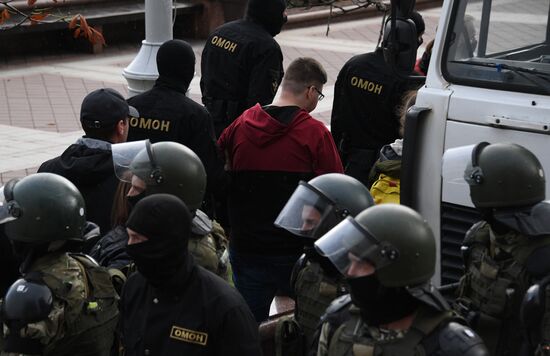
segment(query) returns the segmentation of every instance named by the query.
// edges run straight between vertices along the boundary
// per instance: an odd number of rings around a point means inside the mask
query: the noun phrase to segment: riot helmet
[[[83,232],[86,226],[85,213],[85,205],[83,197],[74,184],[62,176],[50,173],[38,173],[23,178],[19,180],[15,179],[8,182],[4,187],[0,188],[0,223],[4,225],[6,235],[11,240],[26,243],[46,243],[63,240],[76,240],[81,241],[83,237]]]
[[[363,211],[354,218],[348,217],[320,239],[315,242],[315,246],[322,255],[329,258],[342,274],[347,275],[352,264],[356,259],[367,261],[373,265],[376,270],[375,274],[380,283],[386,287],[406,287],[418,285],[428,282],[435,272],[436,252],[435,238],[426,221],[415,211],[405,206],[394,204],[384,204],[371,207]]]
[[[144,190],[139,197],[160,193],[172,194],[181,199],[193,211],[200,208],[206,190],[206,172],[200,159],[192,150],[181,144],[173,142],[160,142],[152,144],[148,140],[112,145],[113,160],[117,177],[121,180],[130,183],[134,180],[140,180],[143,185]]]
[[[317,239],[348,216],[354,216],[374,204],[373,198],[367,188],[355,178],[340,173],[332,173],[319,176],[307,182],[301,182],[280,213],[275,222],[276,226],[283,228],[296,235]]]
[[[476,145],[464,146],[448,150],[444,155],[443,166],[443,177],[445,182],[454,183],[463,179],[469,187],[470,195],[472,202],[476,208],[503,208],[527,206],[537,204],[545,199],[545,177],[543,168],[540,162],[534,154],[523,146],[511,143],[499,143],[491,144],[487,142],[482,142]]]
[[[46,319],[52,309],[53,303],[53,297],[50,289],[45,285],[34,281],[30,281],[23,279],[19,279],[11,285],[6,294],[2,307],[2,316],[9,326],[13,326],[13,331],[17,331],[26,324],[40,321]]]
[[[436,252],[435,239],[430,228],[418,213],[407,207],[394,204],[385,204],[371,207],[362,212],[354,218],[348,217],[315,243],[316,248],[325,256],[345,275],[352,301],[360,309],[362,318],[371,326],[377,326],[401,319],[413,313],[422,302],[431,305],[437,304],[427,291],[428,282],[435,272]]]

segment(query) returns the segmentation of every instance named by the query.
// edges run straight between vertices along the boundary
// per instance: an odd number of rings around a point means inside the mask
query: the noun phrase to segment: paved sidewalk
[[[121,73],[134,57],[139,49],[139,43],[107,48],[102,55],[71,54],[25,57],[8,61],[0,61],[0,158],[0,185],[12,178],[24,176],[35,172],[40,163],[59,154],[82,134],[79,119],[80,104],[86,93],[101,87],[111,87],[127,95],[126,82]],[[330,120],[334,85],[339,69],[353,55],[374,50],[380,30],[381,17],[331,24],[329,36],[325,37],[326,25],[284,31],[276,37],[283,50],[285,68],[293,59],[304,56],[316,58],[323,64],[328,74],[328,81],[323,91],[326,96],[314,112],[314,117],[328,124]],[[200,103],[200,56],[204,42],[195,40],[192,44],[197,56],[197,73],[191,84],[190,97]],[[425,43],[432,39],[439,19],[440,8],[421,11],[426,23]]]

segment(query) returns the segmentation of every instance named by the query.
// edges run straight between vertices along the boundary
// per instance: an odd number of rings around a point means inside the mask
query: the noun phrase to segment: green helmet
[[[84,199],[73,183],[61,176],[50,173],[38,173],[25,177],[20,180],[11,180],[3,187],[0,193],[0,223],[5,224],[5,232],[8,238],[15,241],[30,243],[40,243],[61,240],[82,240],[84,229],[86,225]]]
[[[405,206],[394,204],[384,204],[371,207],[358,214],[355,218],[349,217],[321,238],[315,242],[315,246],[322,255],[328,257],[335,266],[346,276],[352,261],[350,255],[372,263],[376,269],[375,273],[380,283],[386,287],[406,287],[419,285],[428,282],[435,272],[436,254],[436,246],[434,236],[426,221],[415,211]]]
[[[369,191],[361,182],[354,178],[343,174],[335,173],[321,175],[306,182],[301,182],[282,210],[275,222],[276,226],[283,228],[297,235],[305,237],[318,238],[335,226],[349,215],[354,216],[375,203]]]
[[[171,194],[180,198],[192,210],[199,209],[202,203],[206,187],[206,173],[203,164],[197,155],[189,148],[181,144],[173,142],[159,142],[152,145],[146,140],[146,146],[138,152],[131,162],[129,166],[131,173],[142,179],[146,183],[146,187],[145,191],[146,195],[161,193]]]
[[[473,204],[479,208],[497,208],[532,205],[545,200],[545,175],[541,164],[535,155],[530,151],[522,146],[511,143],[500,143],[490,144],[485,141],[476,145],[472,150],[471,161],[465,170],[464,177],[470,187],[470,194]]]

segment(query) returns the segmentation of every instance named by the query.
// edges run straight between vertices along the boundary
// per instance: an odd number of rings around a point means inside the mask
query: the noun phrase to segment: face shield
[[[478,144],[458,147],[447,150],[443,156],[443,165],[442,169],[443,183],[445,184],[457,186],[458,185],[477,185],[483,183],[483,173],[481,169],[478,165],[478,157],[482,149],[490,144],[486,142],[482,142]]]
[[[126,182],[131,183],[134,175],[144,181],[147,186],[157,185],[162,183],[163,177],[161,171],[156,162],[153,148],[149,140],[143,140],[141,141],[131,142],[112,145],[113,162],[115,169],[115,173],[119,180]]]
[[[351,217],[348,217],[321,238],[315,242],[314,246],[321,255],[328,258],[344,276],[348,276],[348,271],[353,263],[357,263],[358,260],[366,261],[374,265],[375,269],[379,270],[389,265],[399,257],[399,251],[389,243],[378,241],[368,230],[364,228]]]
[[[318,238],[347,216],[349,213],[346,209],[341,210],[336,207],[333,202],[322,193],[314,187],[305,182],[300,182],[297,188],[288,201],[280,213],[275,222],[275,226],[283,228],[296,235],[311,238]]]
[[[13,199],[13,189],[18,180],[14,179],[9,181],[6,185],[0,187],[0,224],[15,220],[19,217],[20,211],[17,204]]]

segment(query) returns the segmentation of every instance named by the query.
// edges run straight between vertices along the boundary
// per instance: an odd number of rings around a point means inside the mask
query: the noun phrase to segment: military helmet
[[[297,235],[317,239],[349,215],[354,216],[375,203],[369,191],[361,182],[354,178],[343,174],[335,173],[329,173],[314,178],[307,182],[301,182],[275,221],[275,225],[283,228]]]
[[[540,162],[532,152],[522,146],[511,143],[499,143],[491,144],[483,142],[478,144],[473,148],[470,161],[465,170],[464,177],[470,188],[470,194],[473,204],[479,208],[497,208],[532,205],[545,200],[545,178],[544,171]]]
[[[50,173],[37,173],[18,180],[10,180],[0,191],[0,223],[5,224],[5,233],[10,240],[31,243],[40,243],[61,240],[82,240],[84,229],[86,225],[84,199],[76,186],[64,177]]]
[[[371,207],[358,214],[355,218],[348,217],[320,239],[315,242],[315,246],[322,255],[328,257],[335,266],[346,276],[353,258],[367,261],[375,266],[377,279],[384,287],[411,287],[428,282],[435,272],[436,254],[436,246],[434,236],[426,221],[415,211],[405,206],[394,204],[384,204]]]
[[[200,159],[191,149],[181,144],[173,142],[160,142],[152,144],[148,140],[142,141],[112,145],[113,159],[117,176],[123,181],[130,182],[133,174],[143,180],[146,184],[145,195],[161,193],[171,194],[178,197],[192,210],[200,209],[206,188],[206,172]]]

